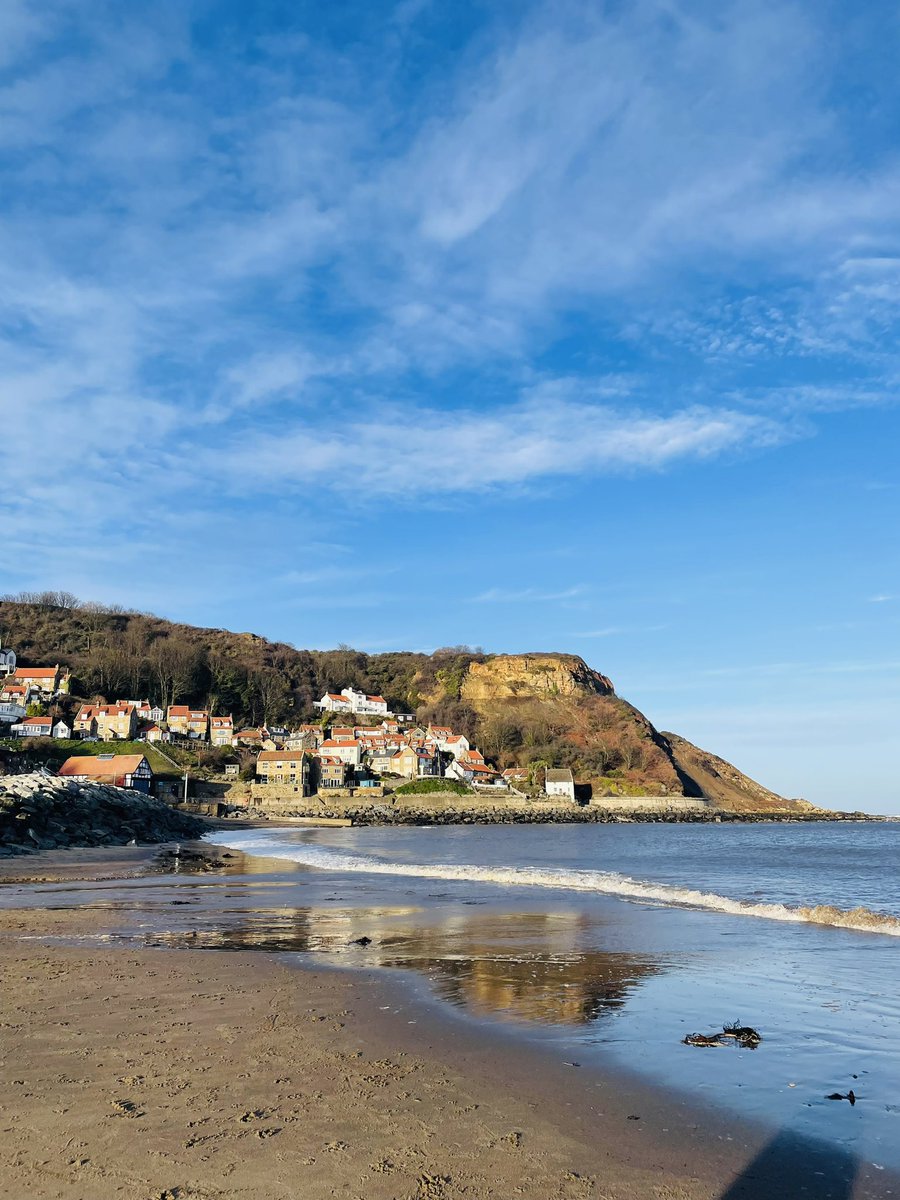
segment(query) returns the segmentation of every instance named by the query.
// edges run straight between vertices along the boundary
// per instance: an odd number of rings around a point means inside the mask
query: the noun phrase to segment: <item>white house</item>
[[[342,694],[351,701],[351,710],[355,713],[368,715],[389,716],[390,714],[386,700],[381,695],[370,695],[350,688],[342,689]]]
[[[455,760],[465,759],[469,753],[471,748],[469,741],[464,735],[452,735],[437,742],[440,749],[453,755]]]
[[[153,725],[158,725],[165,719],[165,711],[157,704],[153,704],[148,700],[144,700],[129,700],[127,703],[133,704],[137,711],[137,715],[140,721]]]
[[[334,757],[355,767],[359,766],[361,761],[361,746],[358,741],[340,742],[333,739],[325,739],[319,748],[320,753],[328,757]]]
[[[349,687],[341,690],[340,694],[334,693],[326,693],[321,700],[314,702],[314,706],[324,711],[339,712],[351,712],[355,714],[386,717],[392,715],[388,708],[387,702],[381,695],[370,695]]]
[[[25,737],[32,737],[51,736],[52,730],[52,717],[46,716],[27,717],[11,727],[12,736]]]
[[[497,773],[486,764],[479,753],[475,751],[474,755],[468,755],[455,760],[448,765],[445,771],[445,776],[462,782],[480,784],[493,783]]]
[[[545,775],[545,791],[548,796],[555,796],[575,801],[574,781],[572,771],[568,769],[547,769]]]
[[[17,722],[26,716],[27,710],[25,706],[11,701],[2,701],[0,704],[0,722],[5,723]]]
[[[324,711],[335,712],[343,712],[347,713],[352,712],[350,702],[345,695],[338,693],[325,693],[321,700],[314,702],[314,706]]]
[[[71,739],[72,735],[71,727],[66,724],[66,722],[60,719],[52,726],[52,736],[54,739],[67,740]]]

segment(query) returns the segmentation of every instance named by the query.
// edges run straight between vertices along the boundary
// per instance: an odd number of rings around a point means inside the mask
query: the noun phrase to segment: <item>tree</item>
[[[32,605],[40,609],[47,610],[55,608],[68,609],[76,609],[79,604],[78,598],[70,592],[64,591],[47,590],[36,592],[25,591],[15,594],[5,594],[0,599],[7,602]]]
[[[175,636],[160,637],[150,648],[148,659],[158,687],[160,705],[165,709],[190,693],[194,685],[200,665],[200,655],[198,649],[185,640]]]
[[[137,617],[127,623],[121,642],[123,657],[123,669],[127,679],[127,689],[131,697],[139,698],[147,669],[146,657],[149,644],[149,635],[146,624],[142,618]]]
[[[521,731],[515,721],[501,715],[486,717],[482,723],[480,736],[486,753],[493,757],[498,757],[521,745],[522,739]]]
[[[291,697],[287,682],[283,674],[275,669],[267,668],[254,673],[250,681],[259,698],[261,717],[264,723],[284,719],[290,709]]]

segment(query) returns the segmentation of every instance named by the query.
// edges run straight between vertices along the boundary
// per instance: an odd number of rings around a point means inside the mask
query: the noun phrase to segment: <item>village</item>
[[[108,702],[79,702],[70,696],[72,677],[65,665],[20,667],[13,651],[0,649],[0,737],[111,743],[142,743],[155,747],[177,772],[181,764],[165,755],[168,748],[234,750],[234,760],[221,763],[224,778],[242,778],[292,791],[299,797],[328,794],[381,794],[388,782],[428,781],[430,791],[443,779],[451,789],[469,788],[489,794],[515,793],[534,782],[529,768],[496,769],[465,735],[446,726],[417,724],[412,714],[391,712],[385,698],[346,687],[337,692],[326,692],[313,706],[321,712],[320,721],[291,728],[273,725],[237,729],[232,716],[174,703],[163,708],[147,699],[119,699]],[[146,754],[94,753],[73,754],[57,769],[60,775],[164,793]],[[575,802],[575,786],[570,769],[547,769],[538,783],[546,796]]]

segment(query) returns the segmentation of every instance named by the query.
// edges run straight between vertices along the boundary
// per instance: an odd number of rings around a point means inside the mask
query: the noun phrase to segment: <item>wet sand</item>
[[[899,1195],[896,1179],[812,1144],[740,1124],[624,1077],[562,1065],[549,1054],[498,1031],[452,1018],[419,998],[403,974],[299,969],[285,955],[120,949],[104,941],[103,912],[13,909],[0,913],[0,963],[4,977],[0,1027],[0,1196],[156,1200],[338,1196],[379,1200],[479,1200],[490,1197],[700,1200],[787,1196],[842,1199]],[[73,852],[3,864],[3,879],[90,878],[125,866],[122,849],[86,860]],[[135,849],[125,869],[138,869],[143,857]]]

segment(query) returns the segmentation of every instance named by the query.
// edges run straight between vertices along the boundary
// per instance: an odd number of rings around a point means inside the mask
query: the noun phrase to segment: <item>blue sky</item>
[[[897,349],[900,306],[900,17],[894,4],[744,2],[436,3],[159,2],[152,5],[8,0],[0,8],[0,582],[4,591],[55,586],[200,624],[247,629],[302,646],[427,649],[466,641],[496,651],[551,649],[580,653],[655,721],[723,755],[776,790],[840,806],[900,811],[895,752],[900,714]]]

